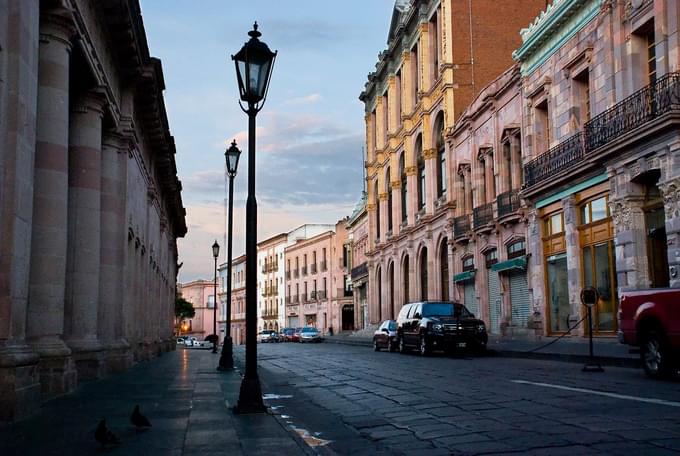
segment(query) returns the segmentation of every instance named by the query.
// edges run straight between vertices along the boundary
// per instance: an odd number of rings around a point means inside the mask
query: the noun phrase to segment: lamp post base
[[[213,343],[212,353],[215,354],[217,353],[217,343]]]
[[[236,414],[242,414],[265,413],[267,410],[263,402],[259,377],[251,378],[244,377],[241,384],[238,402],[234,410]]]
[[[217,368],[218,371],[223,371],[233,369],[234,366],[233,361],[233,345],[231,337],[226,337],[223,343],[219,364]]]

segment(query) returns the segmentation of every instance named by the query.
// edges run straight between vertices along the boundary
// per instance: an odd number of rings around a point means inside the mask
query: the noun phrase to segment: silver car
[[[303,327],[300,333],[300,343],[311,342],[321,342],[322,340],[320,332],[316,328],[312,327]]]

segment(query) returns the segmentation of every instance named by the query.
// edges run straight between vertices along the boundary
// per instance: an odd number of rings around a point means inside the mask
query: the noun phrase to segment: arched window
[[[376,241],[380,240],[381,231],[380,208],[379,192],[378,188],[378,184],[376,181],[375,186],[375,193],[374,191],[375,196],[376,218]]]
[[[404,159],[404,153],[402,153],[400,158],[399,165],[399,172],[401,183],[401,219],[402,223],[408,223],[407,194],[407,178]]]
[[[388,229],[387,227],[388,232],[392,232],[393,226],[393,200],[392,196],[391,175],[390,169],[388,166],[386,174],[386,184],[388,191],[388,215],[387,213],[388,221]]]
[[[423,248],[421,252],[420,261],[420,274],[421,296],[421,300],[426,301],[428,298],[428,282],[427,259],[427,248]]]
[[[448,258],[448,243],[446,238],[444,238],[441,243],[440,250],[440,270],[441,292],[441,299],[446,301],[450,299],[449,292],[449,282],[448,275],[449,277]]]
[[[435,124],[435,142],[437,153],[437,196],[440,197],[445,194],[447,187],[446,178],[447,174],[446,169],[446,156],[444,136],[444,116],[443,112],[440,112],[437,117]]]
[[[417,162],[418,180],[418,211],[422,210],[425,206],[426,196],[426,182],[425,163],[423,155],[422,146],[422,136],[419,135],[416,141],[415,148],[415,154]]]
[[[377,294],[377,310],[378,322],[382,321],[382,282],[381,269],[382,268],[378,267],[376,272]]]
[[[403,262],[403,269],[402,267],[403,274],[403,282],[404,286],[403,293],[403,304],[408,303],[410,299],[409,294],[409,257],[410,256],[406,255]]]
[[[388,267],[388,284],[389,288],[388,290],[389,294],[388,301],[389,305],[389,309],[388,314],[390,319],[395,319],[394,308],[394,266],[392,262]]]

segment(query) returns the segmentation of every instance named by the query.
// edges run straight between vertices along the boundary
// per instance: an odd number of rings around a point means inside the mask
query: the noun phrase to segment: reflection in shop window
[[[547,277],[549,294],[550,324],[552,332],[564,332],[568,330],[570,310],[568,290],[567,263],[567,254],[560,254],[551,256],[547,258]]]
[[[603,197],[591,201],[582,206],[581,207],[581,224],[587,224],[592,223],[597,221],[605,219],[609,216],[607,204],[607,197]]]

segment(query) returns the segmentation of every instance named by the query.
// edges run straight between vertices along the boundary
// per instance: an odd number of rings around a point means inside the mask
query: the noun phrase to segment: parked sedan
[[[282,329],[281,333],[281,337],[282,341],[286,342],[290,342],[294,341],[295,328],[291,328],[287,327]]]
[[[320,333],[316,328],[312,327],[303,327],[300,333],[300,343],[309,342],[321,342],[321,337]]]
[[[293,342],[300,342],[300,334],[303,328],[299,327],[297,327],[296,329],[295,327],[291,340]]]
[[[381,349],[389,349],[390,353],[396,351],[398,346],[397,329],[397,322],[393,320],[384,320],[374,333],[373,340],[373,346],[375,351],[379,351]]]
[[[258,342],[262,343],[271,342],[277,342],[278,340],[277,334],[275,331],[271,330],[264,330],[259,333],[258,334],[257,338]]]

